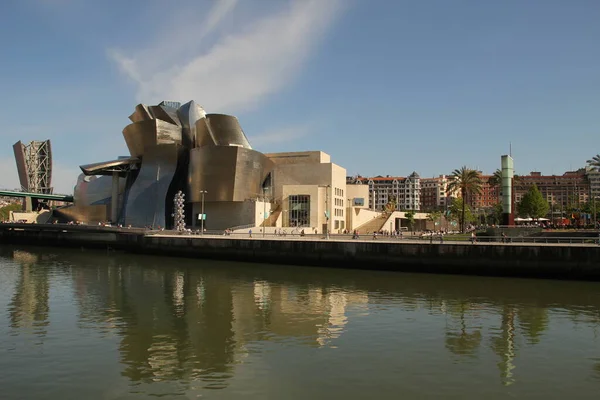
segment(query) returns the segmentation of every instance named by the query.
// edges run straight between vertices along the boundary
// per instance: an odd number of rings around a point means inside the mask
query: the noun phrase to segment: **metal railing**
[[[264,236],[259,231],[253,231],[252,239],[303,240],[364,241],[380,241],[388,243],[452,244],[487,244],[491,245],[530,244],[575,244],[600,245],[600,236],[574,237],[530,237],[520,236],[516,237],[488,236],[477,236],[474,241],[469,236],[453,237],[454,235],[443,236],[435,235],[406,235],[402,236],[361,234],[356,237],[352,234],[330,234],[328,239],[324,233],[316,234],[311,231],[307,231],[302,235],[300,230],[294,229],[282,235],[276,232],[266,232]],[[102,231],[139,233],[148,235],[200,236],[200,230],[190,230],[181,232],[173,230],[156,230],[141,228],[131,228],[115,226],[80,225],[58,224],[35,224],[10,222],[12,223],[0,223],[0,229],[35,230],[90,231]],[[213,237],[250,238],[249,232],[236,232],[230,231],[226,235],[225,230],[205,230],[204,236]],[[245,228],[240,226],[240,230]]]
[[[503,237],[495,236],[477,237],[474,243],[470,237],[453,238],[444,236],[442,237],[434,235],[433,237],[416,235],[399,237],[401,236],[362,234],[356,237],[352,234],[330,234],[328,240],[325,234],[315,234],[308,231],[303,235],[295,231],[287,232],[283,234],[270,232],[266,232],[264,236],[259,231],[253,231],[251,238],[249,232],[231,232],[225,235],[224,231],[207,231],[203,236],[225,236],[233,238],[240,238],[290,240],[322,240],[345,241],[377,241],[389,243],[450,244],[488,244],[499,245],[522,244],[600,244],[600,238],[588,237]],[[160,231],[155,233],[170,235],[196,235],[197,232]]]

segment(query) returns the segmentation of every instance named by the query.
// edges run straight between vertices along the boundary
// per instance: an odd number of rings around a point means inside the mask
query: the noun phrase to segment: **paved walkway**
[[[539,241],[546,239],[538,238],[536,242],[530,241],[515,241],[521,239],[513,239],[512,243],[492,242],[478,242],[473,244],[469,241],[459,241],[445,240],[442,244],[438,239],[434,239],[431,243],[429,238],[406,238],[400,239],[383,236],[379,236],[374,240],[371,235],[363,235],[358,239],[352,239],[352,235],[330,235],[329,240],[322,235],[307,235],[303,236],[295,235],[277,236],[268,234],[263,237],[261,233],[257,234],[253,233],[251,238],[248,234],[234,234],[226,236],[225,235],[209,234],[200,235],[192,234],[180,234],[164,231],[160,233],[150,233],[146,236],[167,237],[178,237],[192,239],[200,239],[204,238],[230,240],[230,239],[243,240],[284,240],[307,241],[324,241],[347,242],[374,242],[385,243],[408,244],[433,245],[446,245],[450,244],[455,245],[482,246],[544,246],[559,247],[563,246],[576,247],[600,247],[597,243],[567,243],[568,238],[564,238],[565,243],[544,243]],[[573,241],[580,241],[578,238]]]

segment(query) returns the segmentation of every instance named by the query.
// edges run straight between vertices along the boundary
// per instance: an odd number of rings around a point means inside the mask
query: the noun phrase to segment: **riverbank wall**
[[[0,226],[0,244],[96,248],[119,250],[137,253],[263,263],[412,272],[561,279],[600,281],[600,246],[587,244],[550,244],[450,243],[436,243],[409,241],[302,238],[258,238],[223,236],[184,236],[150,233],[143,230],[81,226],[32,225],[4,224]]]

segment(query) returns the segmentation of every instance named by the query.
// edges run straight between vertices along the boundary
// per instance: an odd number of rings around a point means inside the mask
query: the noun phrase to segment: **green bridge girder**
[[[74,202],[72,195],[51,194],[47,194],[24,192],[12,191],[0,190],[0,196],[12,197],[23,198],[27,198],[27,197],[45,200],[50,200],[66,202]]]

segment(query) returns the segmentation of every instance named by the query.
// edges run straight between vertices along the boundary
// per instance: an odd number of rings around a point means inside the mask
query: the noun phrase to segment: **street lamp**
[[[203,235],[204,231],[204,218],[205,220],[204,206],[205,194],[208,192],[205,190],[201,190],[200,192],[202,197],[201,198],[201,235]]]
[[[346,228],[348,231],[352,230],[352,199],[348,198],[347,201],[348,206],[348,210],[346,216]]]
[[[262,190],[263,196],[262,200],[263,202],[263,226],[262,228],[263,238],[265,237],[266,223],[266,209],[265,192],[265,188],[263,185]]]
[[[329,188],[332,186],[327,184],[326,189],[326,235],[326,239],[330,239],[329,234],[330,226],[329,228],[330,222],[329,224],[330,219],[329,204]]]

